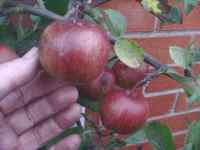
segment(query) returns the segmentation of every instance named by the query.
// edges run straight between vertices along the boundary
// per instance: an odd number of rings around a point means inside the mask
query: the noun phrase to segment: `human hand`
[[[0,71],[1,75],[0,86],[0,150],[36,150],[39,146],[60,133],[65,128],[72,126],[80,117],[80,106],[76,102],[78,96],[78,92],[76,88],[62,81],[56,80],[45,74],[46,73],[39,68],[38,49],[34,48],[23,57],[14,59],[14,60],[3,63],[2,62],[10,59],[6,58],[0,54]],[[51,148],[50,150],[78,150],[80,143],[80,139],[79,135],[71,135],[61,142]]]

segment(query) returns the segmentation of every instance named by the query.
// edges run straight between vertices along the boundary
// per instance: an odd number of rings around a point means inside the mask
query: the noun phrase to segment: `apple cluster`
[[[148,117],[149,113],[149,108],[148,104],[142,95],[140,90],[134,88],[137,82],[143,79],[149,71],[147,64],[139,68],[130,68],[124,64],[119,59],[111,68],[107,67],[109,54],[112,47],[106,33],[97,24],[87,21],[80,20],[76,21],[69,21],[55,21],[46,28],[41,37],[39,45],[40,55],[40,60],[43,67],[49,74],[57,78],[61,78],[70,82],[78,87],[80,94],[88,97],[93,101],[100,101],[100,113],[102,121],[105,127],[121,134],[128,134],[133,132],[144,124]]]

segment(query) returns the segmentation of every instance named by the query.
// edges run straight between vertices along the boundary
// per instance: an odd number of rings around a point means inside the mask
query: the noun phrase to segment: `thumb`
[[[39,64],[39,58],[38,49],[34,47],[24,56],[21,58],[16,59],[12,61],[0,65],[0,100],[8,94],[8,93],[29,81],[34,77],[37,72],[37,71]]]

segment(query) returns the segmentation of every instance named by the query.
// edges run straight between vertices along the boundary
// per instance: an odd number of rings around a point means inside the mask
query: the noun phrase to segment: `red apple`
[[[109,92],[114,88],[115,84],[115,77],[111,70],[107,70],[109,69],[106,70],[97,77],[96,79],[89,83],[84,85],[81,85],[80,89],[81,93],[84,93],[82,94],[89,97],[93,100],[97,100],[101,99]]]
[[[145,64],[138,68],[130,68],[120,61],[118,61],[113,65],[112,69],[116,77],[117,83],[117,84],[123,88],[127,88],[129,89],[133,87],[137,82],[143,79],[144,79],[144,78],[149,71],[149,69],[146,64]]]
[[[98,77],[103,71],[107,63],[108,55],[110,47],[110,43],[104,31],[97,25],[93,23],[86,21],[56,21],[47,27],[42,35],[39,46],[40,52],[40,57],[41,63],[48,73],[56,77],[63,78],[74,83],[86,83],[91,81]]]
[[[127,92],[123,90],[115,90],[117,91],[112,91],[108,93],[108,94],[103,100],[101,104],[100,110],[101,118],[103,123],[108,129],[112,129],[116,132],[122,134],[128,134],[132,133],[142,126],[145,122],[147,119],[149,115],[149,106],[146,100],[145,101],[143,97],[132,97],[129,92]]]
[[[16,58],[17,58],[17,54],[10,48],[4,44],[1,44],[0,42],[0,64],[5,62],[10,61]]]

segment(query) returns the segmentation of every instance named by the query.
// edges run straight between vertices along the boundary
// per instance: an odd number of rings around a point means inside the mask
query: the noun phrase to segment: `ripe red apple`
[[[48,73],[52,74],[51,75],[71,81],[74,83],[85,83],[93,80],[99,76],[103,71],[107,63],[108,55],[110,47],[110,43],[104,31],[97,25],[93,23],[86,21],[56,21],[47,27],[42,35],[39,46],[40,52],[40,57],[41,63]]]
[[[112,90],[113,90],[113,89],[115,85],[115,77],[111,70],[106,69],[104,72],[99,75],[96,79],[89,83],[84,85],[81,85],[80,90],[81,93],[84,93],[82,94],[89,97],[93,100],[98,100],[103,98],[106,94]]]
[[[145,101],[143,97],[132,97],[130,94],[123,90],[115,90],[117,91],[112,91],[108,93],[108,94],[104,99],[101,104],[100,110],[101,118],[103,123],[108,129],[112,129],[116,132],[122,134],[128,134],[132,133],[142,126],[145,122],[147,119],[149,115],[149,106],[146,100]]]
[[[17,58],[17,54],[10,48],[4,44],[1,44],[0,42],[0,64],[14,59]]]
[[[144,79],[144,78],[149,71],[149,69],[146,64],[145,64],[138,68],[130,68],[120,61],[119,60],[113,65],[112,69],[116,77],[117,84],[123,88],[127,88],[129,89],[133,87],[137,82],[143,79]]]

